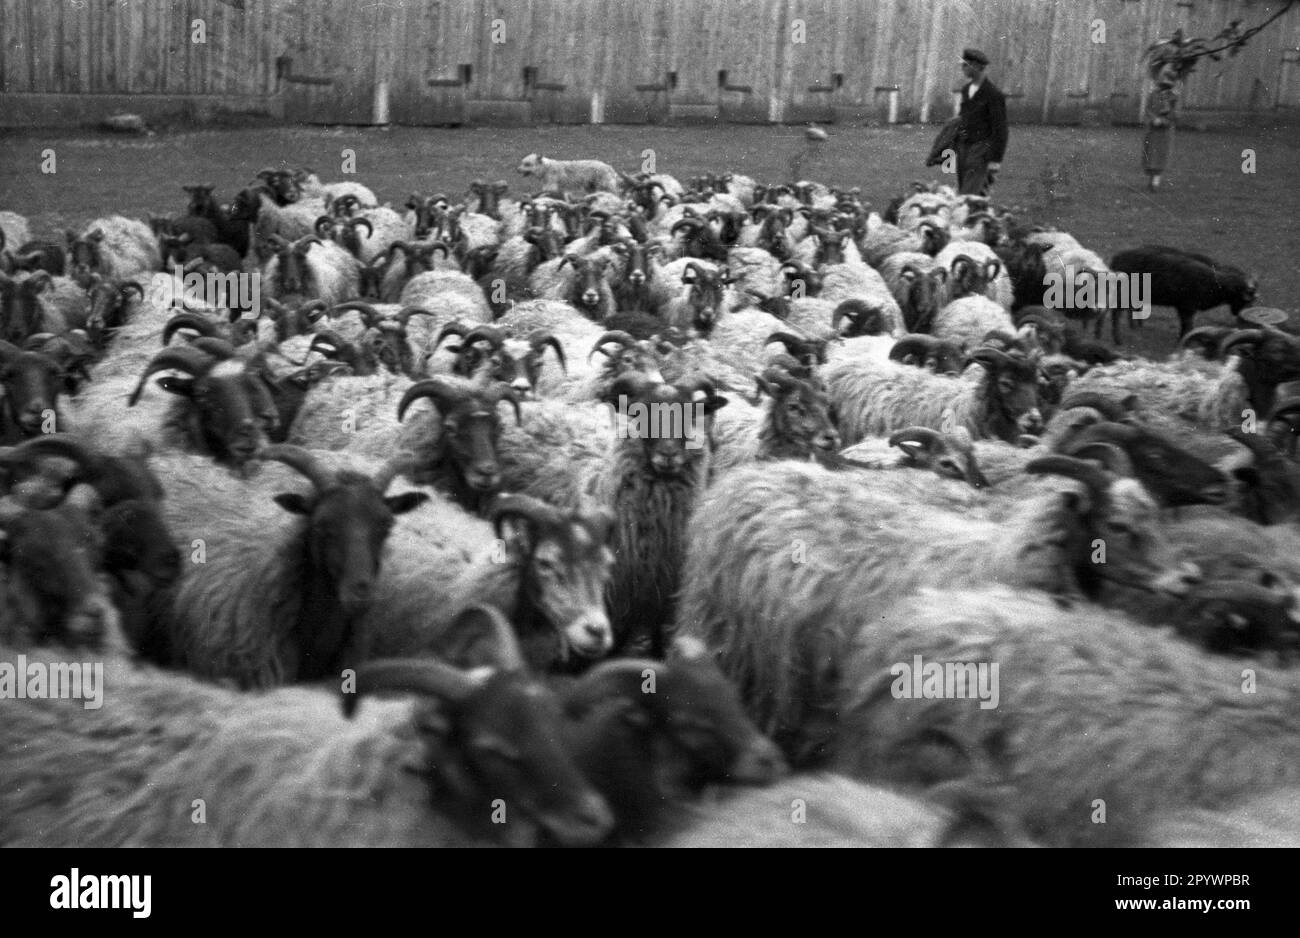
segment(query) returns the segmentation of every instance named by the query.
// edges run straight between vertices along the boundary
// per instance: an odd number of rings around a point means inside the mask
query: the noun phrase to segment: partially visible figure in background
[[[1167,166],[1171,149],[1178,95],[1175,89],[1177,82],[1177,73],[1173,63],[1166,63],[1158,68],[1154,76],[1156,87],[1148,98],[1146,112],[1148,129],[1143,140],[1142,158],[1144,170],[1149,176],[1148,190],[1152,192],[1157,191]]]
[[[965,48],[961,58],[962,74],[969,82],[962,88],[956,152],[960,194],[986,195],[994,182],[1006,149],[1008,138],[1005,95],[984,74],[990,59],[978,49]]]

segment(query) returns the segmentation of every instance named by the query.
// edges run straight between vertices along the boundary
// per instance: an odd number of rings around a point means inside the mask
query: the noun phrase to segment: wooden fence
[[[0,0],[0,97],[9,102],[30,95],[223,97],[261,104],[291,120],[327,123],[588,122],[654,122],[678,119],[749,121],[939,120],[951,114],[961,47],[976,45],[992,58],[991,77],[1008,95],[1012,120],[1070,123],[1088,117],[1136,121],[1146,80],[1139,60],[1145,45],[1181,26],[1188,35],[1212,35],[1233,18],[1254,25],[1280,5],[1252,0],[719,0],[40,0]],[[1299,7],[1261,34],[1237,57],[1203,65],[1187,84],[1183,108],[1300,114],[1300,12]]]

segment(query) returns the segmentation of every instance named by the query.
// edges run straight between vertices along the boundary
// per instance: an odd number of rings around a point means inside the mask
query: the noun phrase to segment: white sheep
[[[858,631],[840,659],[843,691],[833,765],[850,775],[886,782],[977,780],[1008,784],[1007,808],[1020,817],[1029,833],[1054,846],[1123,845],[1137,841],[1160,814],[1179,808],[1222,806],[1300,781],[1300,753],[1292,727],[1300,700],[1300,687],[1293,674],[1203,653],[1167,633],[1139,625],[1122,614],[1090,607],[1062,608],[1048,597],[992,586],[978,590],[933,589],[921,592]],[[893,693],[918,656],[925,662],[999,664],[996,707],[971,699],[936,699],[914,687],[907,698]],[[1105,823],[1096,823],[1103,804]]]
[[[1157,525],[1157,506],[1137,481],[1110,476],[1083,460],[1051,455],[1031,464],[1037,472],[1068,474],[1084,482],[1083,493],[1052,491],[1021,502],[1012,520],[994,521],[967,517],[919,500],[900,501],[894,492],[866,484],[859,473],[829,471],[809,463],[787,461],[734,469],[725,483],[704,493],[691,522],[677,621],[680,628],[718,650],[725,670],[743,689],[760,726],[784,744],[797,762],[814,756],[825,745],[834,722],[835,694],[845,642],[860,630],[873,628],[902,600],[924,586],[976,586],[996,582],[1073,598],[1105,597],[1109,581],[1138,581],[1170,592],[1185,591],[1192,569],[1177,564]],[[1091,562],[1091,539],[1101,537],[1110,549],[1105,566]]]
[[[79,264],[110,279],[122,280],[145,275],[160,268],[161,260],[157,238],[147,223],[117,215],[97,218],[87,225],[71,250],[69,262],[75,269]]]
[[[1016,327],[1005,307],[984,295],[967,295],[950,301],[941,307],[935,316],[930,332],[937,338],[951,341],[964,349],[973,349],[979,346],[990,331],[1000,331],[1013,335]]]

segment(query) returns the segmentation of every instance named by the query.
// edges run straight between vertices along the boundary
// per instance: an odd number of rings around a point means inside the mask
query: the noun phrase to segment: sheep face
[[[64,375],[58,364],[44,354],[33,352],[19,352],[11,346],[0,352],[0,384],[4,391],[3,408],[6,423],[15,428],[18,436],[31,438],[40,434],[47,415],[57,414],[57,399],[64,382]]]
[[[479,804],[487,804],[487,796],[503,799],[527,825],[534,824],[552,840],[563,845],[590,845],[605,837],[614,821],[604,800],[581,775],[560,742],[564,722],[560,704],[549,690],[518,672],[495,671],[472,696],[450,704],[454,745],[448,747],[455,784],[463,784],[462,794]],[[448,767],[446,758],[436,769],[445,779]]]
[[[48,272],[40,271],[19,281],[0,273],[0,320],[3,324],[2,338],[6,341],[20,345],[28,336],[43,331],[44,310],[39,296],[53,284]]]
[[[26,510],[0,524],[0,560],[8,571],[5,615],[35,642],[54,641],[71,646],[98,646],[117,626],[117,617],[106,584],[100,574],[104,543],[102,533],[81,510],[68,505],[46,511]]]
[[[971,361],[983,365],[987,370],[984,421],[991,435],[1007,441],[1015,442],[1021,434],[1035,434],[1041,431],[1043,423],[1038,400],[1038,362],[1036,358],[1010,354],[982,347],[971,355]]]
[[[1025,552],[1049,549],[1061,551],[1061,560],[1072,568],[1075,581],[1086,597],[1095,598],[1106,584],[1182,596],[1200,579],[1200,570],[1192,564],[1180,564],[1160,526],[1158,505],[1136,479],[1118,477],[1094,462],[1067,456],[1046,456],[1032,461],[1025,469],[1031,473],[1060,473],[1084,483],[1084,491],[1065,494],[1059,511],[1038,538],[1026,544]],[[1104,550],[1104,564],[1097,551]]]
[[[985,488],[989,484],[978,465],[969,433],[963,428],[958,428],[948,433],[941,433],[931,428],[918,426],[895,432],[889,439],[890,445],[899,447],[906,456],[909,463],[918,468],[928,469],[944,477],[962,481],[975,488]]]
[[[100,281],[93,284],[88,291],[91,304],[86,324],[87,332],[91,340],[97,347],[101,347],[106,340],[108,331],[119,327],[126,321],[128,308],[133,293],[143,300],[144,296],[143,289],[138,282],[128,281],[117,284],[110,282]]]
[[[313,564],[335,588],[334,596],[346,617],[360,614],[369,604],[382,559],[383,548],[397,515],[410,511],[428,498],[426,493],[411,492],[385,498],[367,476],[344,472],[339,474],[334,485],[312,496],[290,493],[276,496],[275,501],[285,510],[308,517],[307,550]]]
[[[509,385],[487,383],[484,375],[473,384],[457,379],[435,378],[419,382],[407,390],[399,404],[398,417],[400,422],[411,402],[426,396],[433,401],[442,419],[442,428],[436,444],[437,453],[432,463],[417,468],[414,480],[422,484],[437,483],[439,473],[445,473],[454,497],[463,504],[476,509],[480,501],[494,494],[500,484],[501,472],[498,452],[502,425],[497,406],[507,400],[514,408],[517,421],[521,419],[518,394]]]
[[[712,414],[727,403],[727,399],[717,394],[707,380],[677,385],[663,384],[638,373],[621,376],[611,387],[607,401],[629,419],[626,445],[641,446],[643,463],[653,475],[669,478],[690,478],[701,463],[710,431]],[[637,422],[638,416],[647,418]]]
[[[72,231],[67,232],[68,252],[68,260],[74,275],[102,270],[103,264],[101,246],[104,239],[103,229],[97,228],[80,238]]]
[[[948,278],[948,272],[942,268],[936,268],[927,272],[920,271],[913,265],[906,265],[900,275],[906,286],[903,307],[904,320],[909,331],[923,333],[928,331],[932,326],[934,318],[944,300],[944,292]]]
[[[299,295],[315,289],[314,275],[307,258],[308,253],[313,245],[321,243],[319,237],[309,236],[292,243],[273,235],[272,242],[275,246],[275,255],[279,262],[278,275],[278,292],[282,295]]]
[[[1143,484],[1160,505],[1181,506],[1195,504],[1223,504],[1229,497],[1229,480],[1221,471],[1192,454],[1144,428],[1111,422],[1103,422],[1087,427],[1071,439],[1066,451],[1081,458],[1089,458],[1088,451],[1095,444],[1118,446],[1127,456],[1128,464],[1124,469]]]
[[[574,275],[568,300],[577,308],[593,318],[603,318],[601,313],[609,286],[604,281],[606,266],[606,258],[595,259],[568,254],[559,266],[564,267],[567,263],[574,268]]]
[[[810,381],[797,379],[786,370],[770,366],[758,380],[758,388],[772,398],[763,432],[763,438],[772,440],[779,452],[771,454],[787,458],[798,458],[812,455],[827,457],[839,449],[840,439],[832,418],[830,400],[823,387]]]
[[[564,513],[543,502],[523,496],[504,496],[494,507],[492,517],[499,535],[506,520],[513,522],[504,540],[508,554],[520,571],[520,592],[528,607],[561,638],[565,648],[588,660],[605,656],[613,646],[613,632],[605,607],[605,592],[615,559],[608,545],[614,518],[606,511]],[[515,619],[528,618],[516,610]]]
[[[878,307],[868,305],[864,300],[854,298],[842,301],[832,313],[832,328],[845,338],[884,334],[886,318],[883,310]],[[840,329],[841,322],[847,320],[847,328]]]
[[[818,247],[814,261],[815,265],[821,267],[827,265],[845,263],[844,241],[848,238],[848,232],[819,228],[815,232],[818,242]]]
[[[219,460],[242,466],[267,442],[267,435],[279,428],[279,414],[266,384],[258,370],[249,370],[242,361],[231,360],[218,363],[199,377],[163,377],[156,382],[163,390],[186,399],[192,408],[190,426],[192,437]]]
[[[688,264],[682,273],[682,283],[688,285],[686,304],[691,316],[692,326],[701,336],[708,336],[712,331],[722,311],[726,286],[734,282],[725,266],[717,270],[707,270],[696,264]]]
[[[174,544],[156,503],[143,499],[131,499],[114,505],[105,510],[100,521],[108,545],[105,556],[105,570],[120,576],[138,572],[154,588],[165,586],[175,581],[181,573],[181,554]]]

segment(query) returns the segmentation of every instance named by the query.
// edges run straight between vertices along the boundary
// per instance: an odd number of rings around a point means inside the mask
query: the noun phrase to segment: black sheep
[[[1110,265],[1112,271],[1129,274],[1151,274],[1148,304],[1155,306],[1171,306],[1177,311],[1180,322],[1179,338],[1191,331],[1194,314],[1226,304],[1235,315],[1254,302],[1257,294],[1257,282],[1238,268],[1215,261],[1209,257],[1162,245],[1146,245],[1139,248],[1121,251],[1112,258]],[[1114,309],[1115,324],[1123,311]]]

